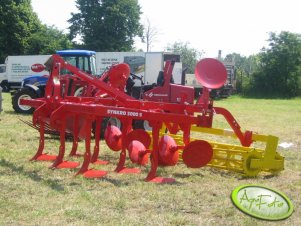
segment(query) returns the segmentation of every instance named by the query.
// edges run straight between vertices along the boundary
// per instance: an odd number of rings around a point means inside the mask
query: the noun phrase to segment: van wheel
[[[10,90],[9,84],[7,82],[3,82],[1,83],[2,91],[5,92],[9,92]]]
[[[20,102],[21,99],[33,99],[37,98],[37,94],[35,93],[31,90],[26,88],[23,88],[16,91],[12,98],[12,102],[13,108],[15,111],[15,112],[25,114],[29,114],[33,113],[34,109],[33,107],[25,105],[21,105]]]

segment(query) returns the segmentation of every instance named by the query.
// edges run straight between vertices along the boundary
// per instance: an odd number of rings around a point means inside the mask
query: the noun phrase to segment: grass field
[[[31,116],[18,115],[13,112],[11,105],[11,98],[9,94],[3,93],[3,111],[0,116],[0,225],[251,225],[301,225],[301,99],[281,100],[246,99],[234,96],[228,99],[216,101],[215,106],[225,107],[233,113],[243,129],[255,131],[259,133],[279,136],[280,142],[291,142],[295,145],[288,149],[277,149],[285,158],[285,170],[275,177],[264,173],[255,178],[245,178],[237,174],[206,167],[199,169],[189,169],[180,163],[176,167],[160,168],[157,174],[176,178],[176,183],[163,185],[143,182],[150,166],[142,168],[142,173],[138,175],[121,175],[113,172],[118,160],[118,154],[112,152],[102,143],[101,148],[101,159],[111,160],[108,166],[95,166],[95,168],[108,170],[109,174],[105,178],[89,180],[81,177],[73,177],[75,170],[49,170],[50,163],[29,161],[36,151],[39,137],[38,132],[22,123],[19,119],[31,120]],[[244,214],[234,207],[230,198],[231,193],[234,188],[245,184],[257,184],[267,186],[281,191],[287,195],[294,204],[295,211],[290,218],[281,221],[271,222],[256,219]],[[46,140],[46,150],[52,153],[57,153],[59,144],[57,139],[48,136]],[[226,123],[218,116],[214,125],[222,128],[226,127]],[[67,151],[71,146],[71,142],[67,143]],[[79,149],[84,150],[82,141]],[[81,159],[73,159],[81,162]]]

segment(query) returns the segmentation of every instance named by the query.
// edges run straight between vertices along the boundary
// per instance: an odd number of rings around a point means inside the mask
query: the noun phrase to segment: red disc
[[[184,148],[182,156],[183,161],[186,165],[187,167],[194,168],[199,168],[206,165],[207,164],[211,161],[213,154],[213,150],[210,144],[207,142],[203,140],[198,140],[190,142],[185,148]]]
[[[145,130],[141,129],[136,129],[127,134],[125,140],[126,147],[128,147],[130,143],[134,140],[140,141],[145,147],[147,149],[148,149],[151,143],[151,138],[150,136]]]
[[[116,151],[120,151],[122,147],[121,138],[122,133],[118,127],[112,125],[108,125],[105,131],[105,133],[104,135],[106,143],[111,150]]]
[[[216,89],[221,87],[222,86],[223,86],[227,79],[227,72],[225,66],[219,61],[215,59],[211,58],[205,58],[198,62],[195,69],[195,74],[197,81],[205,87],[212,89]]]
[[[149,154],[145,152],[146,150],[145,146],[140,142],[136,140],[133,141],[132,140],[128,146],[129,154],[129,156],[132,162],[141,165],[145,165],[149,162],[148,161]]]
[[[172,166],[177,164],[176,163],[178,162],[178,157],[179,157],[177,145],[174,139],[171,137],[167,135],[163,135],[165,136],[162,136],[159,142],[159,154],[158,158],[160,166],[161,165],[168,166]]]

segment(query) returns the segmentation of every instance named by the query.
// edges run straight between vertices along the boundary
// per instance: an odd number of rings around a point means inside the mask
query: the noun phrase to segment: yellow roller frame
[[[255,176],[261,171],[265,171],[270,172],[274,174],[284,169],[284,158],[277,151],[278,142],[278,138],[274,136],[268,135],[253,134],[252,137],[253,142],[260,142],[265,143],[265,149],[256,148],[252,147],[245,147],[237,145],[227,144],[220,143],[207,140],[213,148],[213,157],[207,166],[238,172],[250,177]],[[221,136],[230,137],[237,139],[236,135],[233,131],[213,128],[206,128],[202,127],[192,126],[190,131],[209,134]],[[183,141],[181,135],[173,135],[169,134],[177,141],[178,145],[183,145]],[[161,132],[165,134],[165,128],[162,128]],[[191,141],[198,140],[195,138],[191,138]]]

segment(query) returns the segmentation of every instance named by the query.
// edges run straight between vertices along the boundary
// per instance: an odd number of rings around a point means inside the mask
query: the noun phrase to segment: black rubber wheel
[[[133,123],[133,128],[136,129],[142,129],[148,131],[152,131],[152,130],[151,126],[150,126],[148,121],[146,120],[134,120]]]
[[[37,94],[33,91],[27,88],[23,88],[16,91],[12,98],[12,102],[13,108],[15,111],[15,112],[25,114],[29,114],[33,113],[34,109],[33,107],[28,106],[24,105],[20,105],[20,100],[21,98],[28,99],[33,99],[37,98]]]
[[[100,137],[102,139],[104,139],[104,136],[105,130],[107,126],[109,119],[110,118],[104,118],[101,124]],[[92,132],[95,137],[95,132],[96,124],[94,121],[92,128]]]
[[[122,125],[119,119],[117,118],[111,117],[107,117],[105,118],[104,118],[101,125],[100,138],[103,139],[104,137],[105,131],[107,127],[109,122],[110,122],[110,124],[115,126],[119,128],[121,131],[122,129]],[[94,135],[95,137],[95,131],[96,125],[94,121],[93,125],[92,132]]]

